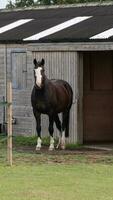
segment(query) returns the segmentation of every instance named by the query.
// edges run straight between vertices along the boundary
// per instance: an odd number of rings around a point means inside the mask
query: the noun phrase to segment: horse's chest
[[[39,99],[36,103],[36,108],[39,110],[45,110],[46,106],[44,101],[40,100]]]
[[[39,112],[44,113],[46,113],[48,111],[49,107],[47,99],[45,98],[38,97],[36,102],[35,103],[36,108]]]

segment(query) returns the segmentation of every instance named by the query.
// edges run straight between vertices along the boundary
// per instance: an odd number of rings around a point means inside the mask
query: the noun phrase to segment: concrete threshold
[[[109,144],[111,145],[84,145],[85,148],[91,149],[94,150],[92,149],[97,150],[109,151],[113,151],[113,145]]]

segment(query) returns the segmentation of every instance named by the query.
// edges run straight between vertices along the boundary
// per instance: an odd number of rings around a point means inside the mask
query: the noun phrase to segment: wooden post
[[[7,84],[7,104],[8,102],[7,109],[7,155],[8,163],[11,167],[12,165],[12,84],[13,83],[9,82]]]

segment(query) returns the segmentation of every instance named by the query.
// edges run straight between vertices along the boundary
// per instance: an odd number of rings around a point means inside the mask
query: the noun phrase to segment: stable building
[[[35,121],[32,111],[30,99],[32,87],[34,83],[33,70],[33,58],[39,60],[44,57],[45,61],[45,70],[48,78],[64,79],[70,83],[73,89],[74,96],[70,119],[70,136],[68,142],[74,143],[101,142],[113,142],[113,19],[113,5],[107,5],[101,4],[89,5],[85,5],[60,7],[51,7],[9,11],[5,10],[0,11],[0,100],[6,99],[6,84],[8,80],[12,80],[13,94],[13,117],[16,123],[13,126],[13,134],[18,135],[32,135],[36,134]],[[48,122],[46,117],[44,115],[42,125],[42,136],[47,136],[47,130]],[[0,124],[2,125],[6,122],[5,115],[5,109],[0,107],[1,114],[0,119]]]

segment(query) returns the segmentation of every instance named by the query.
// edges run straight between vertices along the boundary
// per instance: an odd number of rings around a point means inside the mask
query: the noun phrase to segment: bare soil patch
[[[47,149],[49,148],[44,146],[40,151],[36,151],[35,148],[35,146],[17,146],[19,147],[14,147],[14,150],[19,153],[22,153],[21,159],[23,159],[27,161],[25,162],[29,162],[29,160],[33,162],[44,163],[55,163],[66,164],[85,163],[96,163],[113,164],[113,150],[105,150],[82,147],[73,149],[73,150],[68,149],[64,150],[56,149],[52,151],[50,151]],[[26,155],[29,154],[29,156]]]

